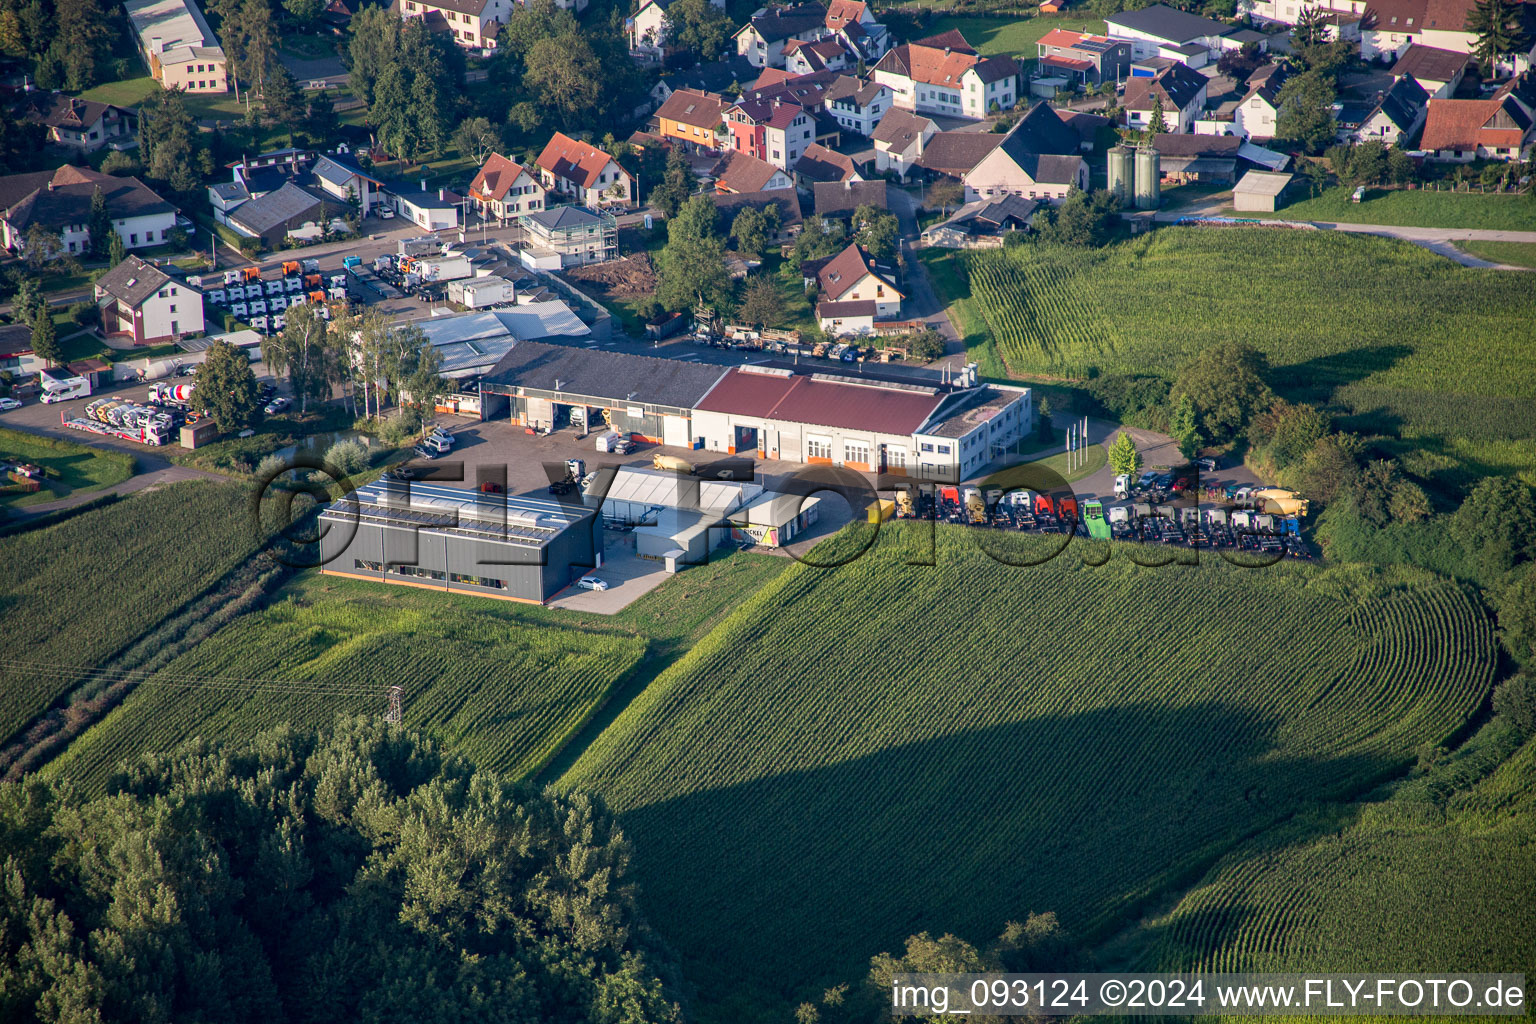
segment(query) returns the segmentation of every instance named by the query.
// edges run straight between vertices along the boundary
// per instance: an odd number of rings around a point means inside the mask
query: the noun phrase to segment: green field
[[[1528,741],[1483,779],[1478,777],[1515,742],[1506,733],[1501,742],[1471,743],[1466,753],[1341,818],[1305,815],[1290,826],[1238,849],[1148,930],[1156,937],[1145,962],[1160,969],[1275,972],[1311,970],[1346,971],[1435,971],[1454,963],[1458,971],[1536,971],[1536,843],[1536,739]],[[1483,733],[1497,732],[1503,724],[1495,721]]]
[[[1219,341],[1238,338],[1266,352],[1281,390],[1310,401],[1336,401],[1352,412],[1394,418],[1397,428],[1497,439],[1536,437],[1536,361],[1531,360],[1530,280],[1505,271],[1466,269],[1418,247],[1392,240],[1284,230],[1175,228],[1097,250],[1027,246],[950,257],[966,261],[968,292],[1010,372],[1084,379],[1095,374],[1146,373],[1169,375],[1198,352]],[[1404,329],[1411,308],[1412,330]]]
[[[984,941],[1029,912],[1056,911],[1070,932],[1091,943],[1131,922],[1147,905],[1194,881],[1236,844],[1315,801],[1350,798],[1405,767],[1420,743],[1445,741],[1483,703],[1494,672],[1495,642],[1488,618],[1462,590],[1418,571],[1307,567],[1138,569],[1119,556],[1092,570],[1070,552],[1035,569],[1005,569],[977,550],[974,534],[940,527],[933,566],[919,565],[920,530],[883,529],[878,549],[843,569],[789,568],[663,675],[577,760],[561,784],[594,789],[616,808],[634,845],[648,912],[698,988],[700,1021],[780,1021],[827,985],[861,978],[869,957],[924,929]]]
[[[1528,268],[1536,269],[1536,242],[1461,241],[1456,243],[1457,247],[1476,257],[1492,262]]]
[[[0,539],[0,611],[4,615],[7,659],[13,659],[0,692],[0,744],[85,678],[77,669],[103,666],[112,655],[255,552],[247,489],[214,482],[187,482],[155,489],[49,527]],[[16,663],[45,667],[47,671],[19,670]]]
[[[326,726],[338,714],[383,713],[388,686],[402,685],[404,720],[426,730],[482,766],[522,778],[541,769],[614,695],[620,684],[641,686],[716,620],[733,599],[769,580],[786,566],[785,559],[741,555],[679,577],[617,616],[589,616],[489,599],[432,593],[308,574],[285,589],[269,607],[238,619],[143,683],[122,705],[68,748],[48,769],[98,793],[118,761],[149,751],[168,751],[189,737],[233,738],[285,721],[304,726]]]
[[[133,475],[134,460],[131,454],[86,446],[35,434],[0,428],[0,461],[24,462],[41,466],[48,472],[42,489],[33,494],[6,494],[0,497],[0,506],[21,507],[54,501],[77,491],[91,491],[119,484]]]
[[[1027,19],[977,16],[937,16],[923,31],[925,35],[932,35],[957,28],[981,54],[988,56],[1000,54],[1022,57],[1032,61],[1037,57],[1037,41],[1054,29],[1101,34],[1106,26],[1102,19],[1079,15],[1033,16]]]
[[[1442,228],[1536,231],[1536,201],[1531,196],[1390,189],[1369,189],[1363,202],[1357,204],[1350,201],[1353,189],[1346,185],[1326,190],[1316,198],[1290,203],[1276,213],[1263,215],[1281,219]]]

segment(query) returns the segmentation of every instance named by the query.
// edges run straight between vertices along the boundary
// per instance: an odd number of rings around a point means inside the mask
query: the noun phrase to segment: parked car
[[[431,460],[437,458],[439,452],[420,445],[413,448],[414,454],[419,458],[427,460]]]
[[[187,363],[179,366],[176,371],[176,376],[194,376],[198,369],[199,364]]]
[[[604,591],[609,589],[609,584],[600,578],[592,576],[583,576],[578,581],[577,586],[581,589],[595,591]]]
[[[1155,470],[1150,470],[1143,473],[1137,481],[1136,488],[1144,490],[1152,486],[1155,482],[1159,474]]]
[[[1211,456],[1207,456],[1196,459],[1196,464],[1199,469],[1204,472],[1214,472],[1220,467],[1220,461],[1217,457]]]
[[[268,401],[275,395],[277,390],[276,385],[269,381],[267,382],[262,382],[258,384],[258,395],[264,401]]]
[[[264,412],[268,415],[273,415],[278,413],[287,408],[290,404],[287,398],[279,396],[271,400],[264,408]]]

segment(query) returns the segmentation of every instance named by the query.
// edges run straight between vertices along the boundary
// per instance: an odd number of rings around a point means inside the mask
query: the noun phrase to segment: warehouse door
[[[691,446],[687,418],[668,415],[663,417],[663,444],[667,445],[687,448]]]

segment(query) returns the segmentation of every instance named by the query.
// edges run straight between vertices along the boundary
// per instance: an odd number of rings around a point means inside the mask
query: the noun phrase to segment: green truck
[[[1094,539],[1110,539],[1111,533],[1109,525],[1105,517],[1102,501],[1097,500],[1089,500],[1084,505],[1084,520],[1090,537]]]

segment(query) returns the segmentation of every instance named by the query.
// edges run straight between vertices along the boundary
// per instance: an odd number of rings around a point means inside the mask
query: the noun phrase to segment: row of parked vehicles
[[[200,279],[189,279],[189,283],[204,285],[207,302],[228,312],[264,334],[279,332],[286,326],[287,310],[298,305],[317,304],[322,319],[330,319],[330,313],[325,303],[347,298],[345,274],[322,275],[317,259],[285,261],[279,277],[263,279],[260,268],[252,267],[228,271],[216,282]]]

